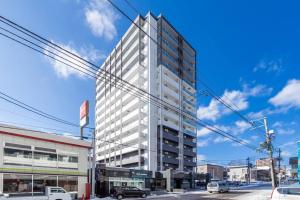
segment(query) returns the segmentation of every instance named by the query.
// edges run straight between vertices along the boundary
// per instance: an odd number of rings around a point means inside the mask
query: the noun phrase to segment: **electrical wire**
[[[28,45],[23,43],[19,43],[22,44],[23,44],[23,45],[28,47],[34,50],[36,50],[38,49],[35,49]],[[46,57],[47,56],[55,60],[57,60],[55,57],[51,56],[50,57],[47,53]],[[17,41],[17,40],[13,38],[8,36],[9,39],[11,39],[17,42],[21,42],[19,41]],[[66,66],[71,66],[66,63],[60,60],[59,62],[63,62],[61,63],[68,65]],[[38,50],[39,54],[40,53],[44,54],[45,56],[44,52]],[[202,124],[200,123],[201,126],[208,127],[204,124]],[[213,132],[216,132],[215,129],[211,128],[210,130],[213,130]],[[2,35],[7,37],[7,35],[6,35],[2,33],[0,33]],[[241,144],[245,144],[245,142],[240,142]],[[122,83],[126,81],[121,80]],[[79,70],[77,68],[74,69]],[[235,137],[233,136],[231,135],[231,137]],[[109,72],[104,71],[107,73]],[[2,19],[4,18],[2,17],[1,17]],[[178,112],[177,109],[176,112]],[[138,89],[140,90],[139,87]],[[53,42],[52,44],[54,44]]]

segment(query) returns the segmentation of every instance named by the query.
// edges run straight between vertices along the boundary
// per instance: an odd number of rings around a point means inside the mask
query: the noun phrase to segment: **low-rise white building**
[[[248,172],[249,174],[247,165],[240,165],[238,166],[230,166],[228,167],[228,171],[229,181],[235,181],[246,182],[248,179],[248,175],[249,177]]]
[[[85,190],[85,183],[87,183],[88,151],[91,146],[92,145],[88,142],[71,138],[48,133],[20,128],[6,125],[0,125],[0,193],[14,193],[35,194],[43,192],[44,186],[59,186],[64,188],[68,191],[78,192],[78,196],[81,196]]]

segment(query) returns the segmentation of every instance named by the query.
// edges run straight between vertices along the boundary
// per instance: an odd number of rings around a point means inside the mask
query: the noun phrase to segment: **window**
[[[34,175],[33,178],[33,192],[36,193],[44,193],[46,185],[47,186],[57,186],[57,176],[40,175]]]
[[[78,191],[78,177],[66,176],[59,176],[58,179],[58,186],[63,188],[67,191],[69,192],[74,191]]]
[[[65,193],[65,191],[59,188],[53,188],[52,190],[51,188],[51,193]]]
[[[32,191],[32,177],[31,175],[27,175],[9,174],[3,174],[3,193],[31,193]]]
[[[40,147],[35,147],[35,150],[39,151],[43,151],[56,153],[56,149],[52,149]]]
[[[34,152],[34,159],[39,160],[55,161],[57,161],[57,154],[46,153],[40,152]]]
[[[31,146],[25,145],[16,144],[10,143],[5,143],[5,146],[8,147],[13,147],[18,148],[27,149],[31,150]]]
[[[78,157],[76,156],[60,155],[58,157],[58,161],[61,162],[67,162],[74,163],[78,163]]]
[[[4,148],[4,156],[14,157],[19,158],[26,158],[31,159],[32,157],[32,153],[31,151],[23,150],[16,149]]]

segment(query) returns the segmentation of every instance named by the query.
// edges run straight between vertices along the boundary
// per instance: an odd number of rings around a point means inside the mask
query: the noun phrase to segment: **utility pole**
[[[246,159],[247,163],[247,183],[250,184],[250,179],[251,175],[249,174],[251,174],[250,167],[250,158],[249,157]]]
[[[273,153],[272,136],[273,132],[268,129],[268,124],[267,119],[268,118],[264,117],[264,125],[266,133],[266,138],[265,145],[266,145],[265,147],[269,153],[270,167],[272,184],[272,188],[275,189],[276,185],[275,175],[274,162],[273,157]]]
[[[281,150],[279,147],[278,154],[278,171],[279,169],[278,173],[279,172],[278,176],[279,174],[278,179],[279,179],[278,182],[280,186],[281,176],[281,158],[282,160],[281,155]]]
[[[92,173],[91,184],[92,182],[91,191],[91,197],[92,199],[95,198],[95,175],[96,155],[95,150],[96,146],[95,133],[95,129],[93,129],[92,132],[93,132],[92,135]]]

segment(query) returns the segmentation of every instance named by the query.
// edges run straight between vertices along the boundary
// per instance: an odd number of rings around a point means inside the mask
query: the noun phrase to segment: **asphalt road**
[[[213,193],[211,194],[205,191],[191,192],[176,194],[171,194],[159,196],[150,196],[146,198],[149,199],[170,200],[180,200],[178,199],[187,200],[240,200],[270,200],[271,188],[271,187],[267,185],[263,186],[257,186],[249,188],[242,189],[236,190],[231,190],[230,192],[226,193]],[[135,198],[135,200],[144,200],[146,199],[139,198]]]
[[[158,196],[154,198],[151,197],[151,199],[155,199],[176,200],[180,199],[187,200],[232,200],[237,199],[237,197],[244,195],[251,192],[243,191],[232,191],[228,193],[224,193],[218,194],[220,193],[215,193],[211,194],[206,192],[198,193],[194,193],[178,194],[174,196],[164,197],[160,197]]]

